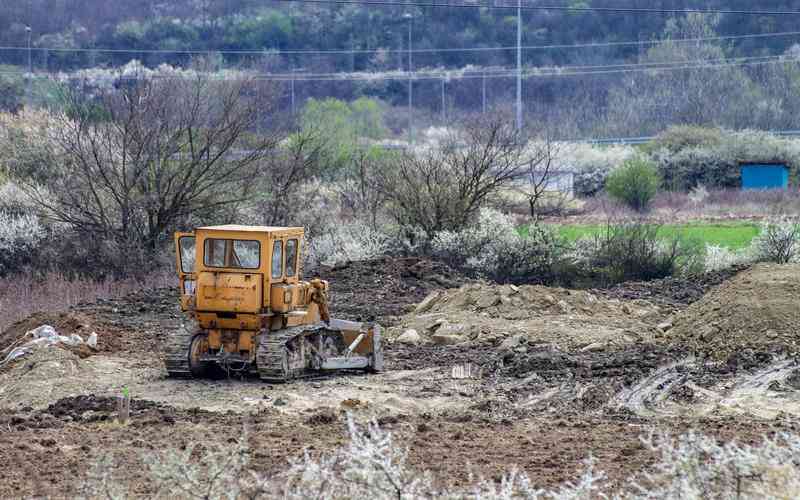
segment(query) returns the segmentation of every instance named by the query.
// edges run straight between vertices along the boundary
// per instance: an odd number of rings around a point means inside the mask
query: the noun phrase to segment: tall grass
[[[81,277],[69,278],[61,274],[52,272],[42,277],[35,277],[31,275],[17,275],[0,278],[0,332],[5,330],[8,326],[37,312],[62,312],[82,302],[90,302],[98,299],[120,297],[135,291],[154,287],[175,286],[176,280],[174,274],[166,271],[160,271],[141,279],[114,279],[96,280]]]

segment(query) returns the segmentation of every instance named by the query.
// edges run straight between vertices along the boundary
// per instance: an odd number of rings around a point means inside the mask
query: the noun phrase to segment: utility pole
[[[408,88],[407,95],[408,93],[408,140],[409,144],[413,143],[413,113],[412,109],[413,99],[412,66],[412,25],[413,15],[410,13],[405,13],[402,17],[408,21]]]
[[[522,62],[521,51],[522,29],[522,8],[522,0],[517,0],[517,64],[516,97],[516,123],[517,131],[522,131]]]
[[[291,111],[292,115],[295,115],[295,77],[294,72],[292,72],[291,83],[290,82],[291,92]]]
[[[445,89],[446,81],[444,77],[441,80],[441,117],[443,126],[446,122],[446,96]]]
[[[486,74],[485,69],[482,74],[482,113],[485,114],[486,112]]]
[[[291,102],[291,108],[292,116],[296,114],[295,78],[296,72],[300,72],[305,71],[305,68],[294,68],[290,70],[291,76],[290,82]]]
[[[25,28],[27,36],[27,64],[28,70],[26,74],[26,106],[30,108],[32,103],[31,94],[32,63],[31,43],[32,33],[32,27],[27,24]]]

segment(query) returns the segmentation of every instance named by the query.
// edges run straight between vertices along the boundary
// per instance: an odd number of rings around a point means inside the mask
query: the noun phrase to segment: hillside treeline
[[[406,48],[407,22],[402,15],[409,11],[414,17],[413,43],[416,49],[514,46],[516,38],[515,10],[465,9],[311,4],[257,0],[10,0],[0,3],[0,46],[24,47],[27,42],[26,24],[31,26],[33,47],[126,50],[190,50],[383,49],[388,51]],[[524,45],[540,45],[647,40],[660,37],[672,15],[553,11],[524,11]],[[269,64],[295,68],[312,66],[316,70],[337,71],[394,69],[404,64],[400,54],[389,52],[331,55],[313,58],[304,54],[287,54]],[[787,0],[763,0],[756,4],[747,0],[631,0],[621,3],[616,0],[588,0],[567,2],[579,6],[684,9],[691,8],[761,10],[794,10],[797,3]],[[37,52],[35,63],[54,69],[70,69],[90,65],[120,65],[137,58],[149,64],[186,62],[187,55],[130,53],[51,53]],[[529,50],[525,54],[525,65],[600,64],[639,57],[642,46],[614,46],[600,49]],[[416,55],[415,65],[455,67],[470,65],[510,66],[515,62],[514,50],[477,52],[435,52]],[[718,31],[722,34],[734,34],[795,31],[796,19],[791,16],[747,16],[730,14],[720,17]],[[735,40],[725,46],[729,56],[774,54],[783,52],[796,41],[791,37]],[[2,64],[27,64],[25,51],[0,51]],[[245,62],[249,57],[229,55],[229,59]]]

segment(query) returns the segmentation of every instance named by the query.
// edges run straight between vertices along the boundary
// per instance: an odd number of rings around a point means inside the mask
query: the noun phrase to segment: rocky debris
[[[675,325],[664,337],[662,341],[686,346],[699,354],[719,360],[733,359],[737,364],[749,365],[743,358],[749,348],[756,353],[772,351],[800,352],[800,307],[797,302],[800,295],[800,265],[793,264],[787,265],[761,264],[737,275],[696,302],[675,318]]]
[[[515,337],[514,343],[524,337],[537,343],[552,344],[568,350],[580,349],[599,342],[605,347],[642,341],[662,333],[655,325],[664,323],[666,314],[657,306],[642,300],[624,301],[599,297],[592,292],[540,286],[493,285],[481,283],[471,283],[456,289],[434,291],[426,297],[414,311],[400,319],[400,326],[389,330],[389,336],[398,338],[411,329],[417,331],[422,338],[438,345],[451,346],[466,343],[495,344],[504,349],[506,340]]]

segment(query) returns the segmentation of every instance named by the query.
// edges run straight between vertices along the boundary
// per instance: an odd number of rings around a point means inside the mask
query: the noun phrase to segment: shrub
[[[798,221],[787,218],[778,218],[762,222],[760,234],[752,241],[753,253],[757,261],[785,264],[796,260],[800,255],[800,227]]]
[[[674,153],[688,148],[700,146],[716,146],[722,141],[722,132],[720,129],[703,127],[690,125],[679,125],[670,127],[658,135],[647,145],[646,149],[650,151],[656,151],[662,148]]]
[[[606,284],[616,283],[633,280],[647,280],[658,279],[681,273],[691,273],[701,270],[703,252],[696,242],[682,238],[662,238],[658,235],[660,226],[640,220],[636,220],[617,224],[609,224],[604,233],[593,239],[586,239],[577,244],[578,256],[592,273],[596,274]]]
[[[784,162],[791,168],[793,181],[797,183],[797,173],[800,166],[800,141],[778,137],[767,132],[747,130],[735,132],[720,130],[718,139],[703,138],[702,134],[693,141],[688,138],[674,141],[658,149],[651,148],[651,157],[657,165],[666,187],[678,190],[687,190],[699,184],[703,184],[711,188],[738,188],[741,184],[739,161],[765,162],[776,161]]]
[[[701,184],[717,188],[730,188],[738,186],[740,177],[737,160],[734,155],[719,148],[711,148],[699,147],[673,152],[662,150],[654,153],[652,157],[663,180],[663,185],[669,189],[684,191]]]
[[[12,215],[0,210],[0,275],[21,270],[26,265],[32,261],[33,255],[45,237],[45,231],[38,218],[33,215]]]
[[[431,473],[417,471],[408,465],[408,452],[374,422],[360,427],[348,416],[350,443],[317,458],[308,453],[290,462],[288,470],[267,479],[251,469],[247,433],[234,444],[190,446],[184,451],[166,450],[142,455],[145,477],[136,482],[152,490],[152,498],[283,498],[289,500],[311,498],[366,498],[379,500],[439,498],[489,500],[528,499],[577,500],[603,498],[611,485],[590,457],[579,479],[550,491],[537,488],[526,474],[512,469],[495,481],[478,480],[472,490],[438,489]],[[642,437],[643,446],[656,457],[645,471],[631,471],[632,478],[627,484],[619,485],[614,498],[635,500],[720,499],[776,499],[793,498],[800,487],[800,470],[796,458],[800,452],[800,437],[788,433],[766,439],[759,445],[718,442],[715,438],[689,433],[677,438],[661,435]],[[131,493],[123,482],[125,471],[117,467],[112,456],[106,454],[92,466],[81,492],[87,497],[126,498]]]
[[[716,439],[691,432],[678,438],[670,438],[666,436],[650,436],[642,440],[645,447],[658,456],[651,472],[645,472],[631,482],[629,498],[644,499],[778,499],[794,497],[800,488],[800,469],[796,458],[800,452],[800,440],[797,436],[784,434],[773,438],[765,438],[763,443],[758,446],[734,443],[720,444]]]
[[[736,266],[747,264],[753,261],[753,257],[751,249],[731,250],[727,248],[714,245],[706,245],[704,270],[707,272],[712,272],[727,269]]]
[[[653,163],[642,157],[638,157],[626,161],[621,167],[610,174],[606,182],[606,189],[610,196],[623,203],[635,210],[641,212],[647,211],[658,190],[661,181],[657,169]]]
[[[480,276],[487,277],[499,282],[535,282],[549,283],[567,278],[564,274],[567,246],[552,227],[541,225],[531,225],[527,235],[521,235],[517,230],[512,218],[491,209],[483,208],[475,223],[461,231],[443,231],[436,234],[432,244],[435,255],[453,267],[459,268]]]
[[[329,226],[320,233],[307,235],[308,245],[305,258],[306,265],[310,269],[314,269],[321,264],[331,266],[350,261],[359,261],[373,259],[390,251],[392,239],[389,235],[382,232],[365,223],[355,221],[348,223],[341,223]]]

